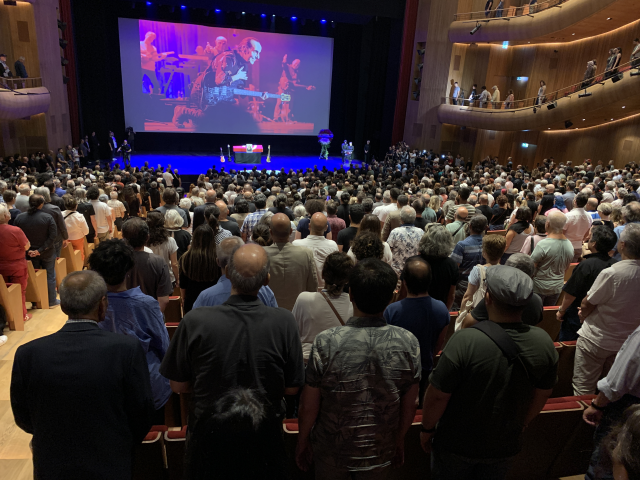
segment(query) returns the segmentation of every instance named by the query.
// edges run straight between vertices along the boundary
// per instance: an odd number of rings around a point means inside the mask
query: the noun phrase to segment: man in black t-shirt
[[[341,230],[338,235],[337,242],[339,250],[345,253],[349,251],[351,241],[355,238],[358,232],[360,223],[364,215],[364,210],[361,204],[354,204],[350,206],[349,212],[350,226]]]
[[[476,206],[476,210],[481,212],[487,219],[487,222],[489,222],[493,216],[493,212],[491,208],[488,204],[488,194],[481,194],[479,197],[479,204],[480,205]]]
[[[219,207],[220,213],[218,219],[218,223],[223,229],[227,230],[235,236],[241,237],[240,229],[236,221],[228,217],[228,208],[226,204],[223,200],[219,200],[214,204]]]

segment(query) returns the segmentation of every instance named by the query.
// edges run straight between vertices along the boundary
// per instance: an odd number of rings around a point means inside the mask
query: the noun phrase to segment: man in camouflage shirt
[[[306,371],[306,383],[301,399],[299,418],[300,429],[296,456],[297,466],[306,471],[314,460],[316,479],[359,479],[375,480],[387,478],[391,465],[402,465],[404,458],[404,438],[414,418],[421,370],[419,343],[415,336],[407,330],[387,324],[383,317],[383,312],[391,300],[398,277],[390,266],[378,259],[365,259],[356,265],[349,276],[350,298],[354,305],[354,315],[345,325],[327,330],[315,337]]]

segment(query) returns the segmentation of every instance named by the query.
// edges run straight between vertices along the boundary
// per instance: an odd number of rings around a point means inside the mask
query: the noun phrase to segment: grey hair
[[[18,187],[18,192],[23,195],[29,195],[31,191],[30,187],[28,184],[24,183]]]
[[[0,204],[0,224],[6,224],[7,222],[7,220],[5,220],[7,215],[10,215],[8,210],[5,204]]]
[[[85,200],[86,198],[86,192],[84,189],[80,188],[77,188],[74,193],[75,197],[79,200]]]
[[[442,224],[428,224],[425,229],[425,233],[422,237],[419,243],[419,250],[422,255],[444,258],[449,257],[455,246],[455,243],[451,234]]]
[[[529,255],[522,253],[515,253],[509,257],[505,263],[506,266],[509,266],[520,270],[527,275],[532,278],[535,272],[535,266],[534,262]]]
[[[235,253],[229,258],[228,270],[229,278],[233,287],[241,294],[248,294],[259,290],[264,283],[269,273],[270,263],[269,255],[266,255],[266,261],[261,270],[255,275],[250,277],[246,277],[242,275],[235,269],[234,260]]]
[[[229,238],[225,238],[216,248],[217,261],[221,269],[224,269],[228,264],[231,257],[237,249],[241,247],[244,243],[240,237],[234,236]]]
[[[401,209],[400,213],[400,217],[403,224],[414,224],[415,222],[416,216],[416,212],[414,208],[409,206],[406,206]]]
[[[619,239],[625,243],[625,255],[635,260],[640,259],[640,224],[628,223],[622,231]]]
[[[170,229],[178,229],[182,227],[184,223],[183,219],[177,210],[173,209],[168,209],[165,214],[165,222],[164,227]]]
[[[559,212],[552,212],[547,217],[546,225],[546,230],[548,234],[553,233],[562,233],[566,222],[566,217],[563,213]]]
[[[190,208],[192,204],[191,199],[185,197],[180,200],[180,205],[179,203],[180,208],[183,208],[190,209]]]
[[[628,194],[628,193],[627,189],[623,188],[619,188],[617,193],[619,198],[623,198],[624,196]]]
[[[94,311],[98,303],[107,293],[107,286],[102,276],[94,271],[87,270],[70,273],[66,276],[59,288],[61,307],[64,313],[72,319],[79,316],[88,314]],[[82,282],[73,282],[73,286],[68,285],[70,280],[77,276],[82,276]]]
[[[44,199],[46,204],[51,202],[51,198],[49,189],[46,187],[39,187],[35,189],[34,194],[41,195]]]
[[[116,199],[117,201],[118,196],[118,192],[114,190],[110,192],[110,198],[112,199]]]
[[[632,202],[622,207],[621,213],[626,223],[636,222],[640,222],[640,203],[636,202]]]
[[[295,207],[293,211],[296,218],[303,217],[306,215],[306,210],[304,206],[305,205],[299,205]]]

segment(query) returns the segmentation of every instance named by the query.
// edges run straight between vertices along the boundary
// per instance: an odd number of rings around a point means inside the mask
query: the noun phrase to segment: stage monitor
[[[333,38],[258,32],[239,29],[119,18],[119,30],[125,122],[137,132],[189,132],[231,134],[315,135],[320,130],[329,127],[333,46]]]

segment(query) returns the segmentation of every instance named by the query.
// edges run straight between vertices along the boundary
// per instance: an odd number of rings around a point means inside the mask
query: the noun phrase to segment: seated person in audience
[[[184,315],[192,309],[195,302],[203,291],[216,285],[221,276],[221,270],[216,253],[216,248],[214,232],[208,224],[201,224],[194,232],[190,248],[182,257],[179,262],[180,286]]]
[[[596,280],[601,271],[618,262],[608,254],[615,246],[617,239],[612,229],[602,225],[593,227],[588,247],[591,253],[585,256],[583,260],[575,267],[570,278],[563,287],[564,294],[563,301],[557,313],[557,320],[563,322],[558,341],[573,341],[578,340],[578,331],[581,327],[581,322],[578,313],[582,301]]]
[[[352,259],[342,252],[334,252],[327,256],[322,266],[323,289],[319,292],[300,292],[292,311],[297,323],[302,344],[304,360],[308,360],[312,344],[317,334],[333,327],[344,325],[353,315],[353,308],[348,294],[344,290],[354,263]]]
[[[305,472],[315,462],[315,476],[319,479],[346,478],[386,478],[392,464],[399,466],[404,462],[404,438],[414,417],[421,373],[420,350],[417,338],[405,329],[387,324],[383,317],[384,310],[392,299],[398,276],[390,266],[377,259],[368,259],[358,262],[349,275],[349,294],[353,303],[354,315],[345,325],[332,328],[317,335],[313,343],[306,371],[306,383],[300,400],[298,444],[296,450],[296,463]],[[367,412],[367,421],[363,422],[363,411]],[[336,388],[337,384],[350,388]]]
[[[190,479],[190,463],[193,458],[190,445],[198,441],[200,419],[204,411],[212,406],[232,388],[239,387],[256,389],[261,392],[266,410],[263,428],[259,430],[261,451],[270,462],[262,471],[261,478],[285,478],[285,457],[282,433],[282,402],[284,395],[295,395],[304,383],[305,375],[301,344],[295,319],[286,309],[266,307],[258,298],[258,291],[269,283],[269,257],[261,246],[244,245],[233,252],[226,268],[232,286],[231,295],[224,305],[197,308],[189,312],[181,321],[162,364],[161,373],[171,380],[171,387],[175,393],[193,392],[188,429],[191,433],[185,459],[185,477]]]
[[[431,297],[429,293],[432,283],[432,273],[428,262],[419,256],[409,258],[405,264],[401,277],[404,288],[407,292],[407,297],[398,302],[392,303],[385,310],[384,317],[388,324],[404,328],[416,336],[419,341],[422,370],[420,385],[420,395],[424,396],[430,374],[433,367],[433,360],[436,354],[442,349],[450,320],[448,309],[444,303]],[[423,401],[419,395],[419,408]]]
[[[135,261],[134,249],[122,240],[114,239],[100,242],[89,258],[91,269],[101,275],[107,285],[107,292],[108,307],[103,321],[97,325],[103,330],[127,335],[138,339],[146,357],[154,402],[155,413],[152,419],[154,425],[165,425],[164,407],[170,397],[171,391],[168,380],[159,373],[160,365],[169,345],[169,337],[158,301],[143,293],[138,286],[127,290],[126,283],[126,276],[133,266]]]
[[[81,271],[69,274],[62,282],[60,289],[61,309],[70,318],[60,331],[34,340],[19,347],[16,352],[11,380],[11,405],[16,424],[24,431],[32,435],[34,477],[46,479],[96,478],[132,479],[133,449],[143,440],[152,424],[153,399],[145,353],[137,338],[100,330],[99,325],[105,318],[108,307],[106,283],[96,271]]]
[[[221,305],[227,301],[231,294],[232,288],[231,282],[227,275],[227,267],[230,259],[234,252],[244,244],[240,238],[236,237],[231,237],[223,240],[216,248],[216,258],[217,264],[220,269],[220,275],[216,284],[202,291],[193,304],[193,310],[200,307]],[[258,299],[266,306],[278,307],[276,299],[272,290],[268,285],[263,285],[258,292]]]
[[[130,218],[123,226],[123,238],[135,251],[135,261],[133,267],[127,276],[126,281],[127,290],[139,286],[142,292],[158,300],[162,313],[169,302],[169,297],[173,292],[173,287],[168,267],[163,258],[144,250],[149,237],[149,226],[143,218]]]
[[[449,340],[431,376],[423,404],[422,430],[420,436],[423,449],[431,455],[431,478],[435,480],[448,479],[504,479],[520,448],[522,432],[538,414],[551,394],[557,379],[558,354],[546,331],[522,323],[522,312],[533,293],[533,282],[528,275],[512,267],[497,265],[487,270],[487,292],[485,298],[489,320],[458,332]],[[519,362],[510,362],[493,338],[501,338],[505,332],[508,336],[505,341],[514,342],[520,353]]]
[[[614,476],[611,470],[612,464],[606,461],[607,435],[632,412],[637,418],[640,411],[640,370],[638,366],[640,362],[640,326],[625,340],[606,377],[598,381],[598,396],[591,401],[591,406],[584,411],[583,418],[586,423],[597,426],[594,438],[594,449],[589,467],[585,476],[586,480],[623,478],[640,478],[640,458],[637,454],[629,455],[628,459],[635,458],[636,464],[635,477]],[[636,442],[640,441],[640,428],[636,429]],[[640,446],[636,445],[636,453]],[[640,427],[640,423],[635,423]]]
[[[582,324],[576,346],[573,380],[574,395],[587,395],[595,393],[597,381],[611,366],[619,349],[627,338],[640,324],[640,311],[637,307],[638,287],[640,280],[640,225],[630,223],[623,231],[618,242],[618,249],[622,259],[601,271],[581,303],[578,314]]]

